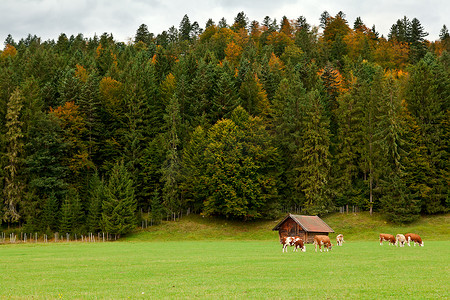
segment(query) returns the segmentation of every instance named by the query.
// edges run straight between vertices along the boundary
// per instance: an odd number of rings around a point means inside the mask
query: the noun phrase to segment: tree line
[[[31,34],[17,42],[9,35],[0,54],[0,174],[3,200],[0,204],[3,226],[22,226],[25,231],[81,233],[103,231],[118,235],[128,233],[135,227],[142,211],[154,220],[171,219],[182,211],[245,220],[274,217],[283,208],[301,207],[303,214],[325,214],[347,204],[365,210],[382,212],[392,222],[412,222],[421,215],[447,212],[449,207],[448,129],[449,123],[449,58],[450,36],[444,24],[438,41],[425,41],[427,34],[417,19],[401,18],[393,25],[387,38],[378,35],[374,26],[370,29],[357,17],[352,28],[341,11],[334,18],[324,11],[319,26],[311,26],[302,16],[295,20],[266,18],[250,22],[244,12],[239,12],[231,25],[223,18],[216,24],[211,18],[203,29],[185,15],[178,28],[173,27],[155,36],[144,23],[137,29],[134,40],[125,43],[115,41],[112,34],[90,37],[60,35],[57,40],[42,41]]]

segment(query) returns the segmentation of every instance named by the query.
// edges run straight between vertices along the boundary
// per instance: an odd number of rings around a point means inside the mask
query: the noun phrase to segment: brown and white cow
[[[396,236],[396,240],[395,245],[397,246],[404,247],[406,243],[406,239],[404,235],[402,234],[397,234]]]
[[[298,248],[301,248],[301,251],[304,252],[306,251],[303,241],[300,237],[296,236],[292,237],[282,237],[280,241],[283,247],[282,252],[287,252],[287,247],[290,246],[294,246],[294,252],[298,250]]]
[[[380,234],[380,244],[381,246],[383,241],[388,241],[389,243],[389,245],[394,245],[396,242],[396,240],[394,236],[390,234]]]
[[[294,242],[294,237],[282,237],[280,240],[281,245],[282,243],[282,252],[287,252],[287,248],[288,246],[292,246]]]
[[[323,235],[315,235],[314,238],[315,251],[317,252],[317,246],[319,246],[320,253],[321,252],[322,252],[321,246],[323,245],[325,250],[327,251],[332,249],[332,245],[329,236]]]
[[[304,242],[300,237],[296,236],[294,241],[294,251],[298,251],[299,247],[300,248],[302,252],[306,252],[306,248],[304,244]]]
[[[410,233],[406,233],[408,234],[405,234],[406,241],[408,244],[409,247],[412,240],[414,242],[414,246],[416,246],[416,242],[419,246],[424,246],[424,244],[421,238],[418,234]]]
[[[343,242],[345,242],[342,234],[340,234],[336,236],[337,247],[338,246],[342,246],[343,244]]]

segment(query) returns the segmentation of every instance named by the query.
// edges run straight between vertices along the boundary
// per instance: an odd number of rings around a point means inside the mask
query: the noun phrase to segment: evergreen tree
[[[106,194],[105,193],[105,187],[103,181],[100,180],[97,173],[95,173],[91,178],[89,186],[89,204],[87,212],[86,226],[88,231],[93,233],[101,231],[102,211],[102,204],[105,199]]]
[[[312,91],[307,94],[307,101],[308,105],[306,106],[305,117],[302,123],[304,130],[302,136],[303,145],[300,149],[301,165],[296,169],[299,174],[299,179],[298,184],[305,195],[305,201],[304,205],[307,211],[311,214],[325,213],[331,210],[331,202],[327,191],[328,185],[330,166],[330,151],[329,153],[330,141],[329,124],[325,116],[325,111],[320,99],[320,95],[318,91]]]
[[[409,36],[411,37],[409,41],[411,45],[410,48],[411,49],[410,54],[410,60],[413,62],[417,62],[426,55],[427,49],[425,44],[424,39],[428,34],[424,29],[420,22],[416,17],[411,22],[410,32]]]
[[[137,30],[136,33],[134,41],[135,45],[136,44],[139,42],[141,42],[145,44],[146,45],[150,45],[150,43],[152,43],[153,38],[153,34],[149,32],[147,25],[143,24],[141,24]]]
[[[20,116],[23,105],[23,100],[20,91],[17,89],[12,93],[7,105],[6,124],[5,123],[7,129],[5,138],[7,145],[7,149],[5,154],[7,162],[5,168],[6,173],[5,180],[5,186],[3,191],[5,204],[5,212],[3,216],[3,219],[9,222],[14,223],[18,221],[20,217],[18,210],[22,197],[24,185],[20,177],[20,172],[22,164],[22,160],[21,156],[23,151],[23,136],[22,129],[23,123],[20,119]]]
[[[356,32],[356,30],[361,30],[364,25],[363,21],[362,21],[361,17],[357,17],[354,22],[353,28]]]
[[[337,206],[351,205],[355,205],[362,208],[364,207],[363,202],[359,197],[364,196],[364,192],[358,188],[357,182],[359,173],[359,165],[360,153],[358,145],[362,139],[362,126],[360,119],[362,114],[361,107],[358,102],[357,90],[355,86],[349,93],[344,94],[338,98],[340,104],[336,113],[338,125],[338,129],[336,143],[336,150],[335,161],[332,168],[332,183],[335,193]]]
[[[223,118],[228,118],[231,116],[231,112],[239,105],[240,101],[233,81],[233,77],[225,70],[221,70],[217,80],[217,83],[214,87],[214,92],[212,98],[211,108],[211,112],[212,124]]]
[[[255,73],[251,72],[247,72],[244,80],[240,87],[239,94],[242,101],[242,105],[245,110],[252,115],[258,115],[264,117],[268,115],[270,111],[270,104],[267,98],[267,95],[260,82],[258,77]]]
[[[185,206],[192,209],[193,212],[200,212],[203,205],[203,202],[206,198],[208,190],[205,174],[206,168],[204,151],[205,152],[207,143],[205,130],[200,126],[195,129],[189,142],[183,150],[183,153],[181,165],[181,179],[180,188]]]
[[[61,207],[61,214],[59,227],[59,231],[61,235],[72,232],[72,216],[70,198],[66,197]]]
[[[39,221],[42,225],[42,229],[48,233],[58,231],[59,229],[59,202],[55,194],[50,194],[45,200],[43,208],[42,217],[43,218]]]
[[[166,147],[167,151],[166,158],[162,166],[161,173],[161,181],[163,184],[162,192],[163,204],[166,209],[171,215],[179,212],[181,207],[179,191],[180,169],[180,164],[178,151],[179,143],[178,132],[180,124],[180,119],[179,104],[176,95],[174,95],[166,109],[166,114],[164,117],[167,129],[166,136]]]
[[[306,96],[306,92],[299,77],[295,74],[291,74],[291,77],[285,78],[281,81],[273,101],[273,117],[274,137],[275,143],[278,147],[280,154],[281,167],[279,171],[280,175],[279,189],[283,199],[285,199],[285,205],[291,206],[295,205],[299,206],[303,203],[304,196],[298,184],[299,176],[296,170],[301,164],[301,158],[299,151],[303,142],[302,138],[303,132],[303,120],[305,116]]]
[[[105,198],[102,204],[102,216],[103,230],[111,234],[115,234],[117,238],[132,231],[136,225],[136,203],[135,194],[131,177],[123,162],[116,163],[111,171],[109,180],[105,190]]]
[[[190,34],[192,27],[188,16],[186,15],[185,14],[181,22],[180,23],[179,32],[180,40],[183,41],[190,41],[191,37]]]
[[[243,11],[242,11],[238,13],[234,20],[234,25],[233,23],[232,29],[237,32],[241,29],[247,29],[247,26],[249,22],[247,17]]]
[[[406,98],[408,102],[408,109],[418,125],[423,136],[422,137],[429,152],[430,165],[433,182],[433,191],[429,194],[429,198],[424,199],[425,203],[423,209],[428,213],[435,213],[444,211],[445,209],[448,188],[445,182],[449,179],[446,174],[448,166],[446,163],[448,155],[445,142],[445,121],[448,116],[449,83],[448,76],[448,72],[444,71],[432,56],[427,54],[426,57],[411,69],[411,75],[406,87]]]
[[[420,206],[412,193],[408,191],[407,180],[408,175],[405,171],[405,165],[408,161],[405,153],[406,143],[404,140],[405,135],[405,127],[402,123],[402,109],[400,101],[398,85],[392,76],[385,76],[383,86],[381,102],[379,104],[379,109],[381,113],[379,125],[380,130],[379,134],[381,147],[381,154],[380,159],[382,166],[382,175],[380,181],[381,196],[380,200],[384,213],[389,220],[400,223],[405,223],[415,221],[419,216]]]

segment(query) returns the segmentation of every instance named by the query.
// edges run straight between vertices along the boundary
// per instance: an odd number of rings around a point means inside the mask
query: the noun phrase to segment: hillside
[[[138,230],[124,239],[128,241],[165,241],[188,240],[215,240],[219,239],[228,240],[278,240],[278,233],[271,230],[281,219],[252,222],[241,222],[223,219],[211,218],[205,218],[198,215],[190,215],[176,222],[164,222],[160,225],[150,227],[144,230]],[[420,234],[424,240],[450,240],[450,214],[434,216],[421,217],[418,221],[408,225],[396,225],[386,221],[378,214],[371,216],[366,212],[352,214],[333,214],[323,218],[325,222],[333,228],[338,233],[344,234],[346,240],[377,240],[379,233],[392,233],[390,234],[413,232]]]

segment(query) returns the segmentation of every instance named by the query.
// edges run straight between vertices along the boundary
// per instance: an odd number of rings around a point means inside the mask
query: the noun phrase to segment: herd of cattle
[[[407,244],[410,246],[411,241],[414,242],[414,247],[417,243],[420,246],[425,246],[421,238],[418,234],[409,233],[404,235],[402,234],[397,234],[395,238],[392,234],[380,234],[380,245],[382,245],[383,241],[388,241],[389,245],[393,245],[403,247]],[[282,237],[280,241],[282,245],[282,252],[287,252],[288,246],[294,246],[294,252],[298,251],[300,248],[302,252],[306,252],[305,244],[301,237],[297,236],[289,237]],[[315,235],[314,238],[315,251],[317,252],[317,247],[322,253],[322,245],[325,251],[331,250],[333,245],[330,240],[329,236],[325,235]],[[337,246],[343,246],[344,241],[343,234],[336,235],[336,242]]]

